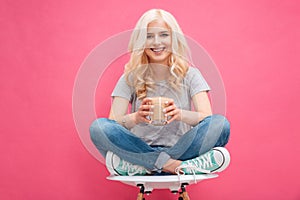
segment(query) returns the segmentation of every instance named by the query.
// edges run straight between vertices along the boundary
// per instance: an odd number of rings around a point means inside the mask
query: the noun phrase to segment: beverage
[[[165,113],[162,111],[167,107],[167,103],[169,100],[169,98],[163,97],[155,97],[151,98],[151,104],[154,107],[149,110],[154,114],[150,115],[150,117],[152,122],[151,123],[152,125],[159,126],[165,125],[167,121],[167,117],[165,117]]]

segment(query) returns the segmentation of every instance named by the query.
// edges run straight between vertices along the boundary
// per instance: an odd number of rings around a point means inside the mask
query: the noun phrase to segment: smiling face
[[[145,52],[149,59],[149,62],[152,63],[167,65],[168,63],[169,56],[171,55],[171,47],[172,43],[171,38],[171,32],[167,25],[164,21],[160,20],[156,20],[148,24],[147,31],[147,39],[145,47]]]

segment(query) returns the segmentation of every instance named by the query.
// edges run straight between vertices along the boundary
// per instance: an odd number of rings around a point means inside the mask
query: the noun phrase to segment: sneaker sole
[[[219,168],[216,169],[211,172],[221,172],[226,169],[229,165],[230,161],[230,155],[227,149],[223,147],[216,147],[212,149],[215,150],[219,152],[222,156],[222,162]]]
[[[108,151],[106,155],[106,167],[110,174],[113,175],[121,175],[115,170],[114,163],[114,158],[115,154],[113,152],[109,151]]]

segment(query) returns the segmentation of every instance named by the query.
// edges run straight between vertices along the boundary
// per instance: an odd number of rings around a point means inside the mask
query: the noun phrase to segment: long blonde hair
[[[169,12],[159,9],[151,9],[143,14],[137,23],[134,29],[130,39],[129,46],[129,50],[131,54],[129,62],[125,65],[125,76],[128,84],[134,87],[138,99],[144,99],[147,95],[147,91],[154,90],[155,83],[152,77],[152,72],[150,67],[148,58],[144,51],[147,37],[147,28],[148,24],[156,20],[163,20],[171,30],[172,42],[172,51],[168,61],[168,65],[170,68],[170,73],[171,75],[168,82],[174,89],[178,90],[181,86],[182,81],[185,76],[189,66],[187,61],[188,47],[187,43],[181,29],[178,24],[176,20]]]

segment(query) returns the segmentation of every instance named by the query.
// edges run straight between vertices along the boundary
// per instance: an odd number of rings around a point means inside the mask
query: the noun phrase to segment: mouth
[[[165,47],[161,47],[157,48],[150,48],[150,50],[156,53],[159,53],[165,50],[167,48]]]

